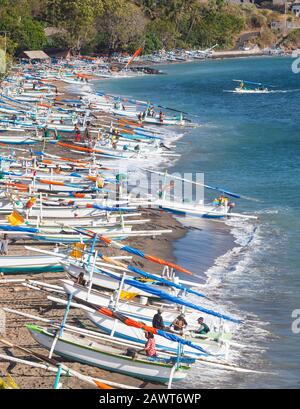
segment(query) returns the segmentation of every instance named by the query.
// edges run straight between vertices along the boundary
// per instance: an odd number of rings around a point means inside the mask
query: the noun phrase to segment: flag
[[[104,255],[103,254],[102,259],[105,261],[109,263],[111,263],[123,268],[127,268],[127,265],[126,264],[119,261],[111,258]]]
[[[15,226],[22,225],[24,223],[24,219],[15,209],[7,218],[8,222],[13,226]]]
[[[104,383],[98,381],[94,379],[93,380],[94,382],[99,389],[113,389],[112,387]]]
[[[35,197],[31,197],[27,202],[26,205],[26,209],[28,209],[32,208],[35,203],[36,203],[36,199]]]
[[[137,293],[133,293],[123,290],[121,290],[120,297],[123,300],[130,300],[137,296],[139,294]]]
[[[82,259],[86,245],[82,243],[79,242],[74,244],[72,252],[70,253],[70,257],[78,259]]]
[[[138,48],[140,49],[137,49],[131,58],[126,65],[126,68],[130,65],[135,58],[142,52],[142,48]]]

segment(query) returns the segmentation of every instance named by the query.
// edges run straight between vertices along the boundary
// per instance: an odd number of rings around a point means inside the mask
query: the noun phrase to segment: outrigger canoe
[[[63,335],[58,337],[57,341],[54,347],[54,352],[58,355],[73,361],[98,367],[102,369],[123,374],[144,380],[159,383],[167,383],[170,378],[172,369],[176,363],[176,357],[172,358],[160,358],[140,356],[134,359],[126,355],[126,344],[123,348],[119,345],[108,344],[107,339],[102,342],[97,340],[97,342],[82,336],[71,335],[65,331]],[[46,349],[50,350],[56,335],[56,331],[52,329],[48,329],[33,325],[26,325],[27,328],[35,340]],[[188,364],[178,366],[173,376],[173,381],[180,381],[185,378],[190,367]]]

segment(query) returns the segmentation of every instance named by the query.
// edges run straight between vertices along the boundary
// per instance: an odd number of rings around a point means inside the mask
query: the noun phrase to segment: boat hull
[[[172,367],[171,365],[154,363],[154,362],[135,359],[119,354],[114,354],[105,351],[106,346],[102,345],[103,350],[98,348],[99,344],[92,342],[88,345],[79,344],[77,340],[76,344],[73,339],[59,338],[58,339],[54,349],[55,353],[72,361],[80,362],[84,364],[95,366],[111,372],[116,372],[144,380],[161,383],[168,383]],[[28,326],[29,331],[35,340],[47,349],[50,350],[53,342],[54,336],[46,331],[41,331],[37,328],[33,326]],[[175,371],[173,381],[181,381],[186,377],[187,372],[179,369]],[[125,347],[123,352],[125,353]]]

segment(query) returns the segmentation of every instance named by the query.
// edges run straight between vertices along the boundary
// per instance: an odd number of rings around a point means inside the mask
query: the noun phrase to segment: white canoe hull
[[[98,367],[112,372],[116,372],[137,378],[162,383],[168,382],[172,367],[171,365],[157,363],[146,359],[135,359],[125,356],[126,346],[122,349],[115,349],[98,342],[86,342],[80,338],[68,335],[58,338],[53,351],[58,355],[73,361]],[[50,351],[54,339],[54,335],[44,330],[36,330],[35,327],[27,327],[36,341]],[[175,372],[173,381],[180,381],[186,377],[187,372],[180,369]]]
[[[93,285],[106,289],[114,291],[118,289],[120,285],[120,281],[112,278],[107,275],[99,273],[95,271],[93,275],[92,280]],[[65,269],[69,274],[75,278],[77,278],[81,272],[84,274],[84,279],[89,283],[89,272],[83,267],[79,265],[72,263],[63,263]],[[157,298],[157,297],[135,287],[124,283],[123,289],[128,292],[135,293],[139,296],[151,297],[152,298]],[[122,274],[120,274],[114,271],[109,271],[105,268],[99,266],[99,268],[110,272],[116,276],[120,279],[122,278]],[[148,284],[150,287],[159,288],[156,284],[152,286]],[[129,275],[125,277],[131,279],[134,277]],[[164,287],[164,291],[169,291],[169,289]]]
[[[140,304],[140,303],[124,301],[120,300],[118,306],[118,311],[125,314],[125,315],[148,324],[152,325],[153,316],[157,313],[157,309],[160,305],[164,305],[163,316],[165,325],[169,326],[179,314],[179,311],[176,307],[174,308],[169,307],[162,303],[156,306],[151,306]],[[62,280],[63,287],[67,294],[73,294],[74,298],[83,301],[87,301],[97,306],[107,307],[110,305],[111,297],[98,291],[92,290],[88,295],[88,289],[75,283],[70,280]],[[185,314],[187,322],[195,322],[199,314],[194,312],[186,311]]]

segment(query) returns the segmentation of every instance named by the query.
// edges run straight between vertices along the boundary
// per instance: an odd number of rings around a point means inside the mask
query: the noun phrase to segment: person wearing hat
[[[159,308],[153,318],[152,323],[152,327],[163,330],[165,329],[165,327],[162,315],[162,310],[163,309]]]
[[[186,328],[188,324],[183,313],[181,313],[173,322],[170,327],[170,328],[173,326],[174,331],[179,332],[180,334],[184,334],[183,333],[184,328]]]
[[[199,317],[197,321],[199,325],[198,331],[197,329],[195,332],[196,334],[200,334],[203,335],[207,334],[210,330],[210,329],[207,324],[204,323],[204,319],[203,317]]]

